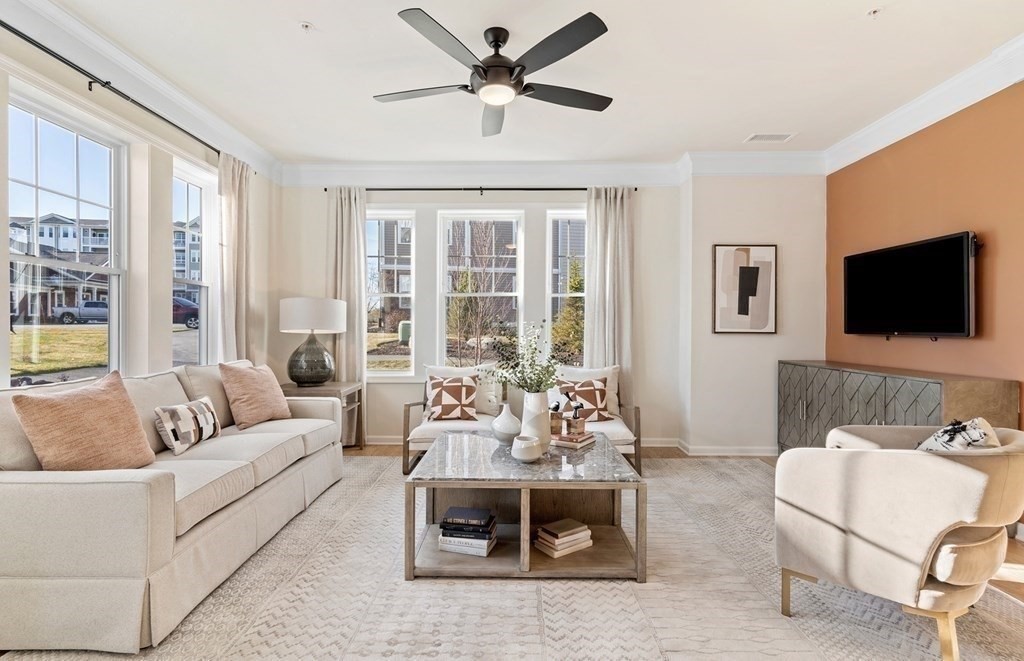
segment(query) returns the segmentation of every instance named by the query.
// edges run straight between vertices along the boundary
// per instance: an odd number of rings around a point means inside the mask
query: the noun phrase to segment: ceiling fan
[[[509,40],[509,32],[505,28],[491,27],[484,31],[484,39],[494,53],[480,60],[467,47],[419,7],[398,12],[401,18],[435,45],[471,70],[469,84],[424,88],[373,96],[379,102],[390,102],[461,91],[477,95],[484,103],[482,133],[484,137],[500,134],[504,120],[504,106],[520,96],[565,106],[601,112],[611,104],[612,98],[576,89],[526,82],[526,77],[558,61],[580,49],[607,31],[607,25],[593,13],[587,13],[548,36],[514,61],[499,52]]]

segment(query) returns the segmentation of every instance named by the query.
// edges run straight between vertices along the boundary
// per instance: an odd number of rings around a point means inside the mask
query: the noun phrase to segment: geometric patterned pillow
[[[562,394],[568,396],[573,403],[583,405],[579,412],[579,417],[589,422],[597,422],[613,420],[608,410],[608,401],[607,378],[600,378],[574,382],[562,379],[557,379],[557,385]]]
[[[155,408],[157,429],[166,446],[177,456],[181,454],[199,442],[219,435],[221,427],[213,407],[212,401],[208,396],[180,405],[160,407]]]
[[[1001,446],[995,431],[990,424],[983,418],[979,417],[970,420],[965,423],[955,419],[949,424],[935,432],[932,436],[922,442],[917,446],[918,450],[934,452],[962,451],[972,449],[997,448]]]
[[[476,414],[477,376],[471,376],[442,378],[433,376],[429,378],[428,388],[429,420],[477,420]]]

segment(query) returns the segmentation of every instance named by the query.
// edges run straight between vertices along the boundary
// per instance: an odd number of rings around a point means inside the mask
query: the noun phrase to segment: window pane
[[[173,286],[172,309],[172,357],[173,365],[197,364],[201,361],[200,352],[200,325],[202,321],[200,313],[201,293],[202,287],[175,282]]]
[[[198,233],[202,232],[201,192],[201,188],[193,184],[188,184],[188,228],[190,232]]]
[[[407,372],[412,371],[411,345],[412,333],[411,306],[403,306],[400,297],[391,297],[369,296],[367,304],[367,370],[375,372]]]
[[[39,213],[37,228],[39,256],[66,261],[77,261],[77,202],[72,198],[40,190],[38,194]],[[76,238],[62,238],[59,231],[63,228],[75,228]]]
[[[553,219],[551,227],[552,232],[551,243],[552,249],[551,260],[553,293],[563,294],[583,292],[583,264],[585,256],[585,219]]]
[[[44,120],[39,120],[39,185],[69,195],[76,195],[76,183],[75,134],[63,128]]]
[[[111,150],[106,147],[86,138],[79,137],[79,195],[81,199],[110,207],[111,183]]]
[[[553,297],[551,303],[551,348],[552,354],[561,364],[582,366],[583,362],[584,299],[581,295],[570,297]]]
[[[12,261],[10,269],[11,299],[11,321],[10,348],[12,385],[63,381],[105,374],[108,369],[109,341],[109,320],[107,304],[109,291],[108,275],[88,273],[72,269],[42,267]]]
[[[9,105],[9,177],[35,184],[35,139],[34,118],[31,114]]]
[[[20,254],[35,254],[36,237],[35,224],[35,188],[9,181],[9,207],[10,219],[9,238],[10,248],[12,256]]]
[[[516,342],[518,314],[515,296],[468,296],[448,295],[446,299],[446,364],[452,366],[474,366],[481,362],[498,360],[497,342]]]
[[[517,291],[516,273],[517,269],[516,244],[518,222],[510,220],[475,220],[453,219],[447,221],[446,235],[452,239],[448,245],[448,276],[446,280],[447,292],[474,293],[492,292],[513,293]]]
[[[188,192],[188,183],[179,178],[173,178],[172,183],[172,219],[176,227],[180,225],[183,228],[187,220],[188,204],[187,196]]]

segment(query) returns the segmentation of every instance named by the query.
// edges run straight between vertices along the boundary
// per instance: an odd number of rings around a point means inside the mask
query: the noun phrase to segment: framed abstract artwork
[[[776,334],[777,298],[777,245],[738,245],[714,244],[713,252],[713,333],[751,333]]]

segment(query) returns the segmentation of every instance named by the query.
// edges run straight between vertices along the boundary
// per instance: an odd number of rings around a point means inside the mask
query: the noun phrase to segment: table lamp
[[[288,377],[299,386],[313,386],[322,384],[330,380],[334,374],[334,360],[328,349],[317,340],[316,333],[333,334],[345,332],[347,324],[347,302],[335,299],[307,297],[295,297],[280,299],[280,311],[279,330],[284,333],[309,333],[308,337],[290,356],[288,364]]]

